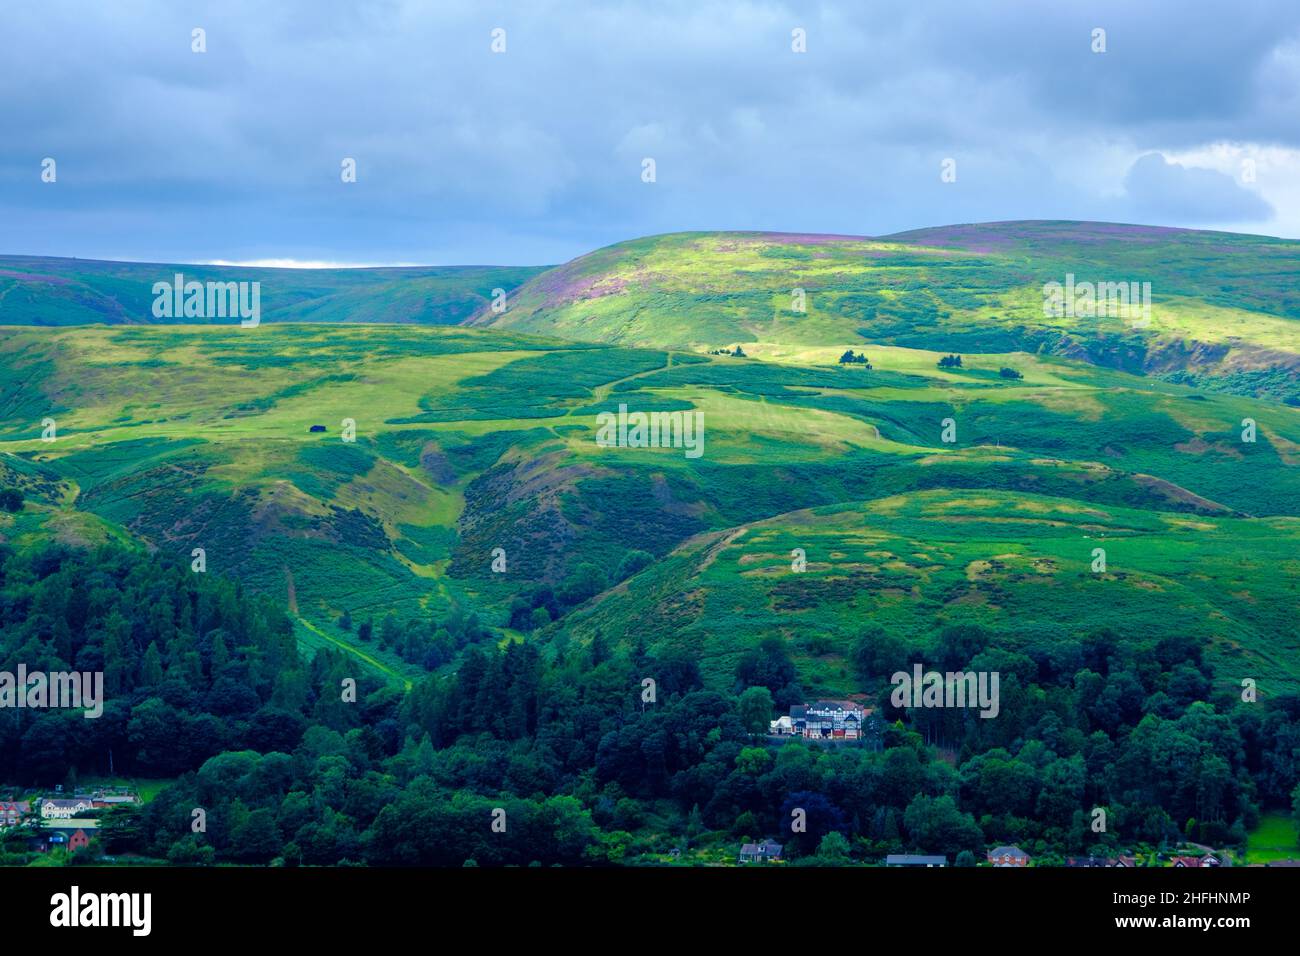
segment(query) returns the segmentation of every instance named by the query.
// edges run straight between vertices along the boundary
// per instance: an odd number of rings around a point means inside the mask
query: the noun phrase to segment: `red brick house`
[[[988,860],[990,864],[996,867],[1022,867],[1028,865],[1031,857],[1017,846],[1001,846],[989,851]]]
[[[30,813],[30,801],[0,801],[0,828],[14,826],[21,822],[24,817]]]

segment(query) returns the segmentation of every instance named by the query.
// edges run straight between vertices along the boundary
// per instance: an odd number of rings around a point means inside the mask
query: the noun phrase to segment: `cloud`
[[[1144,219],[1179,225],[1204,225],[1252,221],[1261,222],[1271,219],[1274,213],[1273,207],[1256,193],[1248,189],[1223,172],[1201,167],[1192,167],[1168,160],[1161,153],[1149,153],[1137,158],[1125,176],[1125,190],[1134,210]]]
[[[1300,235],[1300,194],[1261,176],[1259,202],[1228,187],[1134,161],[1150,153],[1179,157],[1227,140],[1255,150],[1300,148],[1300,4],[1276,0],[1187,12],[1185,0],[1095,0],[1086,7],[993,0],[927,0],[925,4],[797,3],[792,0],[661,0],[657,2],[420,0],[280,0],[270,11],[262,0],[137,0],[129,5],[89,5],[79,0],[8,0],[0,46],[0,252],[167,261],[556,262],[610,242],[667,230],[734,228],[879,234],[949,222],[1017,218],[1136,218],[1169,226],[1232,219],[1236,228]],[[59,160],[58,184],[39,183],[39,161],[47,155]],[[208,53],[191,53],[190,30],[206,28]],[[357,159],[358,182],[340,183],[342,158]],[[1107,53],[1090,52],[1091,29],[1107,29]],[[490,31],[507,29],[507,53],[490,52]],[[807,30],[807,53],[791,51],[790,30]],[[957,160],[958,181],[940,183],[940,163]],[[656,158],[657,182],[640,181],[644,156]]]

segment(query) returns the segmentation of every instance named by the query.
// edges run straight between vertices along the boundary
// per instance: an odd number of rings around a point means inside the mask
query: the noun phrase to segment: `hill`
[[[468,323],[627,346],[708,350],[740,344],[747,354],[796,360],[879,344],[954,352],[1026,352],[1067,357],[1216,390],[1300,400],[1300,242],[1225,233],[1089,222],[1010,222],[941,227],[877,238],[771,233],[677,233],[611,245],[538,275],[520,287],[503,315],[481,309]],[[1111,300],[1117,307],[1089,316],[1081,299],[1073,314],[1045,316],[1044,285],[1071,281],[1078,283],[1124,283]],[[1118,295],[1131,282],[1136,299],[1150,282],[1150,311],[1119,309]]]
[[[154,324],[184,319],[160,319],[153,316],[154,282],[173,282],[177,273],[190,282],[260,282],[262,320],[270,322],[374,322],[448,325],[457,323],[491,304],[493,288],[509,291],[544,269],[540,267],[448,267],[297,269],[114,262],[63,258],[0,256],[0,325]],[[229,319],[205,318],[192,321],[228,323]]]
[[[71,542],[137,540],[185,559],[202,547],[209,567],[289,606],[307,646],[342,646],[392,679],[454,664],[461,645],[437,635],[487,625],[501,635],[533,634],[548,645],[596,637],[692,648],[710,681],[727,685],[738,652],[772,634],[788,636],[806,686],[836,693],[849,687],[848,640],[865,619],[892,621],[909,645],[923,649],[953,620],[976,619],[1014,642],[1041,629],[1076,640],[1102,618],[1135,639],[1195,633],[1230,684],[1244,661],[1265,680],[1294,682],[1289,624],[1275,617],[1295,579],[1286,554],[1300,491],[1300,412],[1277,403],[1213,393],[1048,355],[966,355],[961,369],[937,369],[936,353],[900,348],[871,350],[872,369],[565,342],[502,329],[277,324],[253,329],[193,326],[7,330],[0,345],[0,483],[23,488],[29,503],[19,515],[0,517],[0,535],[19,544],[52,536]],[[681,448],[608,448],[597,444],[598,414],[622,406],[703,414],[703,454],[692,458]],[[738,553],[713,562],[702,579],[695,548],[762,523],[780,543],[759,549],[763,565],[789,547],[807,547],[811,570],[795,583],[751,571]],[[1115,540],[1111,573],[1079,578],[1092,547],[1086,534]],[[357,624],[394,617],[394,630],[369,644],[335,622],[345,612]],[[817,604],[814,650],[792,626],[790,601]],[[668,594],[686,610],[704,593],[680,634],[658,622],[676,618],[645,595]],[[790,527],[831,508],[811,544],[796,544]],[[878,524],[879,546],[865,546],[863,518]],[[1041,584],[1065,601],[1054,605],[1029,593]],[[55,441],[41,440],[46,417],[57,422]],[[1245,418],[1255,421],[1255,442],[1241,440]],[[343,441],[344,420],[355,422],[356,441]],[[507,559],[504,574],[492,570],[498,547]]]

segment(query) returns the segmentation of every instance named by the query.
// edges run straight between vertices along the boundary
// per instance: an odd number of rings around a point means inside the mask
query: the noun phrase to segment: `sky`
[[[1088,219],[1219,229],[1300,238],[1300,4],[1293,0],[1050,0],[770,0],[568,0],[424,0],[114,0],[0,0],[0,253],[150,261],[303,264],[553,264],[623,239],[682,230],[737,229],[875,235],[949,223],[1019,219]],[[342,181],[347,159],[355,161],[355,182]]]

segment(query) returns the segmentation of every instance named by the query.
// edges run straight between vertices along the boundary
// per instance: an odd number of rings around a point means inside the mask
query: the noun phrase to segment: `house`
[[[1136,866],[1136,858],[1130,856],[1104,857],[1091,856],[1087,857],[1069,857],[1066,861],[1066,867],[1084,867],[1131,868]]]
[[[1020,867],[1027,866],[1030,861],[1029,855],[1016,846],[1001,846],[989,851],[988,860],[990,864],[996,867]]]
[[[1176,868],[1198,868],[1217,867],[1221,865],[1221,861],[1213,855],[1208,854],[1203,857],[1179,856],[1172,858],[1171,865]]]
[[[789,715],[784,715],[776,720],[770,721],[770,735],[789,736],[794,734],[793,718]]]
[[[923,855],[891,854],[886,857],[885,866],[942,867],[947,866],[947,857],[936,855]]]
[[[49,849],[62,848],[72,853],[87,847],[95,832],[95,828],[79,827],[56,827],[46,828],[35,841],[29,841],[29,847],[45,853]]]
[[[14,826],[20,823],[24,817],[30,813],[30,803],[26,801],[0,801],[0,828]]]
[[[864,709],[853,702],[820,701],[813,703],[792,706],[789,714],[770,722],[770,733],[779,736],[799,736],[809,739],[836,740],[850,740],[861,739],[864,735],[864,723],[868,721],[875,727],[873,711]]]
[[[92,803],[95,808],[103,808],[123,804],[141,804],[141,799],[137,793],[123,789],[105,790],[96,791],[92,796]]]
[[[43,852],[51,848],[64,848],[72,852],[87,846],[100,827],[100,821],[95,818],[51,818],[42,822],[40,835],[33,847]]]
[[[780,861],[784,845],[770,841],[765,841],[761,843],[749,843],[742,845],[738,859],[739,863],[766,862]]]
[[[63,799],[49,798],[40,803],[40,811],[42,819],[67,819],[93,809],[93,800],[82,796],[78,796],[72,799]]]

